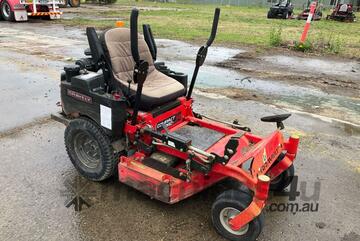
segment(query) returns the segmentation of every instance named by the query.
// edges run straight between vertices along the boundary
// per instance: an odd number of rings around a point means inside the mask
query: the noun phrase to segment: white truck
[[[60,19],[62,13],[59,8],[59,4],[64,4],[64,0],[0,0],[0,18],[9,21],[27,21],[29,17],[43,17],[49,19]]]

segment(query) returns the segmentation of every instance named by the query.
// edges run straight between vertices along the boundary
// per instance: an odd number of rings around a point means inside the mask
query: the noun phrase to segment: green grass
[[[100,28],[114,27],[114,20],[97,20],[93,17],[107,17],[123,19],[129,27],[129,20],[130,10],[133,5],[144,9],[140,12],[139,22],[151,24],[153,32],[156,37],[175,39],[193,42],[202,43],[209,36],[215,5],[164,3],[118,0],[116,4],[112,5],[112,10],[104,10],[90,14],[84,13],[73,19],[69,20],[61,20],[65,24],[75,26],[94,26]],[[252,7],[222,6],[217,38],[216,39],[216,44],[236,47],[247,46],[253,46],[259,49],[266,49],[281,45],[291,45],[300,38],[305,22],[300,20],[288,20],[272,19],[270,20],[266,18],[268,8]],[[336,54],[347,57],[355,57],[360,58],[360,22],[350,23],[345,23],[333,21],[327,21],[323,19],[312,23],[309,33],[309,42],[314,46],[313,50],[319,53],[332,54]],[[273,31],[281,30],[281,43],[272,41],[279,41],[279,39],[274,39],[271,35]],[[329,12],[324,12],[325,17]],[[94,14],[98,16],[90,17]],[[295,13],[299,13],[298,9]]]

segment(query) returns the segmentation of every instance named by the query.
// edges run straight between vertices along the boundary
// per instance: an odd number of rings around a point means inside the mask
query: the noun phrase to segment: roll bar
[[[203,64],[206,58],[207,54],[208,47],[210,47],[214,40],[216,36],[218,24],[220,13],[220,8],[216,8],[214,13],[214,17],[212,26],[212,30],[209,38],[205,45],[201,47],[198,51],[196,61],[196,65],[193,74],[188,93],[186,98],[189,99],[191,98],[192,92],[195,84],[199,69]]]
[[[216,8],[215,10],[214,17],[213,21],[211,34],[206,44],[207,46],[211,46],[211,45],[213,42],[216,36],[218,24],[220,13],[220,8]]]
[[[154,61],[156,61],[157,57],[157,48],[152,32],[151,28],[149,24],[144,24],[143,26],[143,30],[144,38],[149,48],[151,54]]]
[[[109,60],[105,54],[103,48],[101,44],[98,36],[94,27],[87,27],[86,29],[86,33],[90,49],[87,51],[87,55],[91,56],[93,62],[95,67],[96,71],[100,69],[102,70],[104,77],[105,84],[107,93],[111,93],[113,91],[117,91],[117,82],[113,79],[111,67]]]
[[[134,8],[135,9],[132,9],[130,20],[130,33],[131,51],[132,55],[134,60],[136,64],[139,64],[140,60],[140,58],[138,50],[138,26],[137,22],[139,13],[138,9]]]
[[[95,62],[98,63],[103,60],[105,55],[101,45],[97,34],[95,29],[92,27],[87,27],[86,29],[86,33],[92,57]]]

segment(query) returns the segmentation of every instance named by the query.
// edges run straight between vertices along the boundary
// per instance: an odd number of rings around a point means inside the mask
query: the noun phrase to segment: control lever
[[[143,86],[144,83],[148,73],[149,64],[145,61],[141,60],[139,61],[139,65],[137,64],[135,65],[134,72],[134,82],[137,83],[137,88],[135,100],[135,104],[134,105],[132,119],[131,124],[133,125],[137,124],[136,123],[138,112],[140,105],[141,97]]]
[[[207,55],[208,47],[210,47],[214,40],[215,39],[217,30],[220,13],[220,8],[216,8],[215,10],[212,28],[211,34],[208,40],[205,45],[201,47],[198,51],[196,59],[196,63],[192,78],[187,96],[188,101],[191,97],[192,93],[200,67],[202,66],[205,60]]]

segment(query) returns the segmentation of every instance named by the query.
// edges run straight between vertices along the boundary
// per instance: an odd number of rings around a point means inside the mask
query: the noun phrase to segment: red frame
[[[206,175],[204,173],[193,171],[190,182],[181,180],[142,164],[142,160],[147,154],[139,150],[129,157],[121,156],[118,168],[120,181],[133,187],[161,201],[168,203],[175,203],[193,195],[218,182],[225,178],[230,177],[241,182],[254,192],[253,200],[249,207],[234,218],[230,222],[231,227],[235,230],[239,229],[260,214],[265,205],[268,194],[270,180],[278,176],[291,165],[295,158],[299,141],[298,137],[294,136],[285,141],[281,132],[277,130],[263,139],[246,131],[239,140],[239,145],[236,152],[226,165],[218,163],[213,164],[211,171]],[[209,153],[214,153],[220,156],[224,156],[224,149],[230,137],[243,131],[231,128],[223,124],[212,121],[203,120],[195,117],[192,110],[192,99],[188,100],[184,97],[179,98],[180,105],[154,118],[151,113],[145,112],[139,113],[136,125],[131,125],[129,120],[125,125],[125,133],[131,143],[135,140],[135,133],[145,127],[151,126],[155,130],[157,123],[177,114],[181,117],[167,129],[171,132],[176,130],[191,122],[196,123],[202,127],[207,128],[224,133],[225,136],[206,150]],[[188,159],[188,153],[177,150],[169,146],[159,145],[156,150],[178,157],[184,161]],[[142,134],[140,139],[147,144],[151,144],[152,138],[149,134]],[[285,158],[274,166],[273,163],[282,152],[286,153]],[[249,160],[253,160],[250,170],[246,170],[241,166]],[[180,164],[177,168],[182,171]]]

